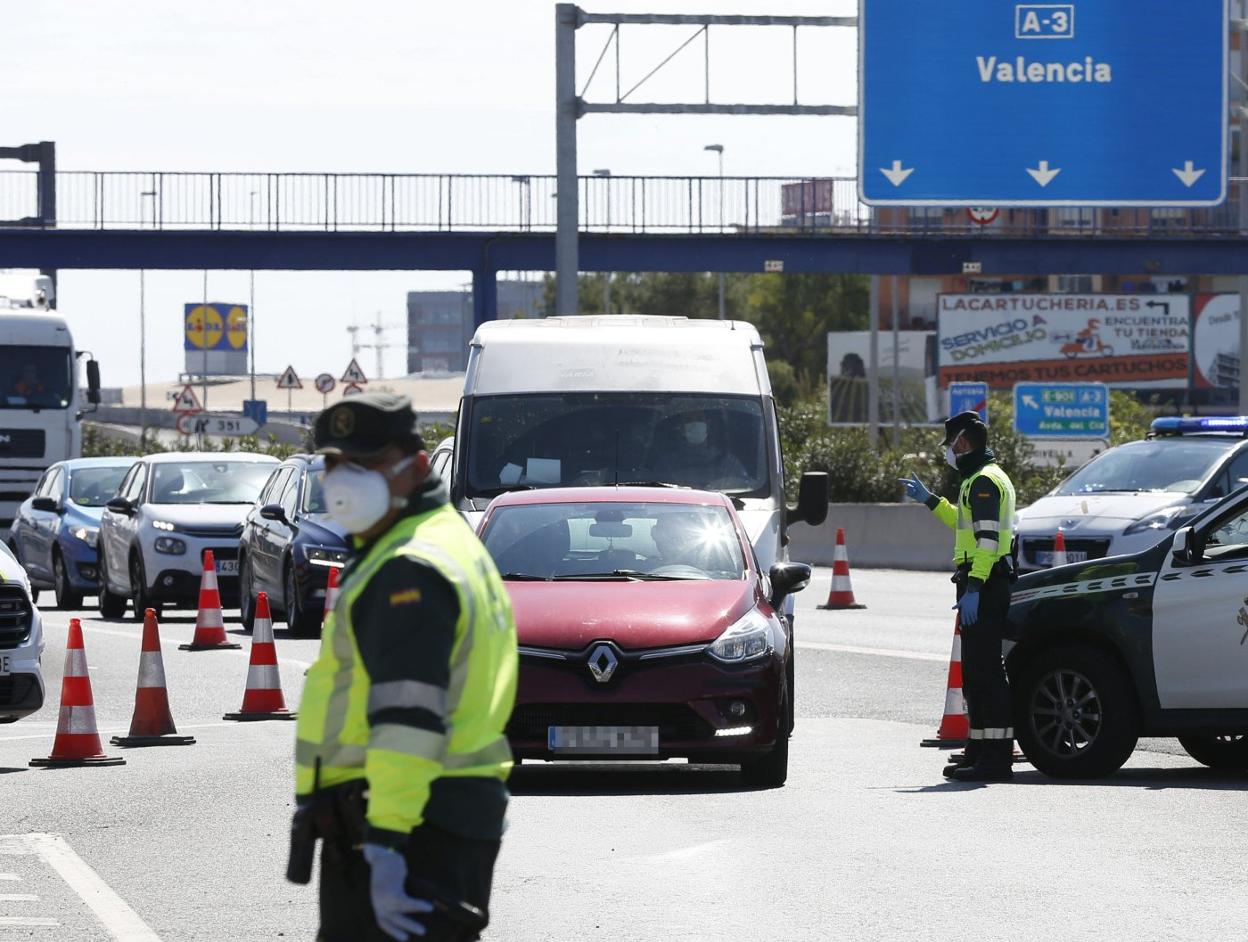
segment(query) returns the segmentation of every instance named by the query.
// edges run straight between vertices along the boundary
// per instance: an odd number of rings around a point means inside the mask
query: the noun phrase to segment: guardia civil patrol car
[[[1022,576],[1014,587],[1009,618],[1015,645],[1006,657],[1015,696],[1016,738],[1029,761],[1042,772],[1061,778],[1095,778],[1113,773],[1130,757],[1140,737],[1176,737],[1192,758],[1215,769],[1248,770],[1248,488],[1242,488],[1196,515],[1189,523],[1144,552],[1077,563]],[[1169,419],[1189,427],[1206,420]]]

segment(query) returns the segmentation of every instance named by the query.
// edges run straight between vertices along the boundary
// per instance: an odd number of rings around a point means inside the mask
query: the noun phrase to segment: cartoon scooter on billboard
[[[1083,355],[1096,355],[1111,356],[1115,353],[1112,346],[1102,342],[1099,331],[1101,326],[1101,320],[1093,318],[1088,321],[1087,327],[1080,331],[1071,339],[1070,335],[1060,336],[1055,335],[1055,339],[1067,341],[1060,347],[1060,352],[1067,357],[1073,359]]]

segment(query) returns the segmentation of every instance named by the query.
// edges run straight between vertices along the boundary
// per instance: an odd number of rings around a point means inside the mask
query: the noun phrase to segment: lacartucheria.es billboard
[[[1008,389],[1018,382],[1099,382],[1120,388],[1184,388],[1189,382],[1190,321],[1189,298],[1183,295],[1068,295],[1064,294],[1000,295],[951,294],[939,296],[938,364],[941,387],[953,382],[987,382],[993,389]]]

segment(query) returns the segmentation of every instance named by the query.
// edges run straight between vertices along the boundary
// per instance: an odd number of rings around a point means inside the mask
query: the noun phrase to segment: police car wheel
[[[1248,735],[1190,735],[1179,737],[1179,742],[1187,753],[1200,763],[1213,769],[1235,771],[1248,770]]]
[[[1123,765],[1134,749],[1139,737],[1139,716],[1135,697],[1128,675],[1112,655],[1090,646],[1071,645],[1040,652],[1021,672],[1020,682],[1015,686],[1016,737],[1028,760],[1040,771],[1055,778],[1098,778],[1111,774]]]

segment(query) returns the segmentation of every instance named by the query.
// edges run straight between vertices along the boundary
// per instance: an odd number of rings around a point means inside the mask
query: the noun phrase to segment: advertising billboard
[[[870,339],[869,331],[828,332],[829,425],[858,425],[868,422]],[[899,421],[908,424],[920,424],[928,421],[925,385],[928,340],[934,335],[929,331],[899,331],[897,348],[898,402]],[[894,344],[891,332],[884,331],[879,336],[878,372],[880,391],[880,422],[893,423]]]
[[[225,376],[245,375],[248,371],[248,345],[249,337],[247,305],[219,302],[205,303],[200,302],[184,304],[184,334],[185,372],[192,375]]]
[[[938,297],[938,362],[941,387],[953,382],[986,382],[994,389],[1010,389],[1018,382],[1098,382],[1119,388],[1184,388],[1188,385],[1191,335],[1189,298],[1184,295],[1109,295],[1027,294],[1009,295],[948,294]]]
[[[1240,372],[1240,300],[1238,294],[1197,295],[1194,302],[1195,322],[1192,350],[1194,387],[1200,389],[1238,389]]]

